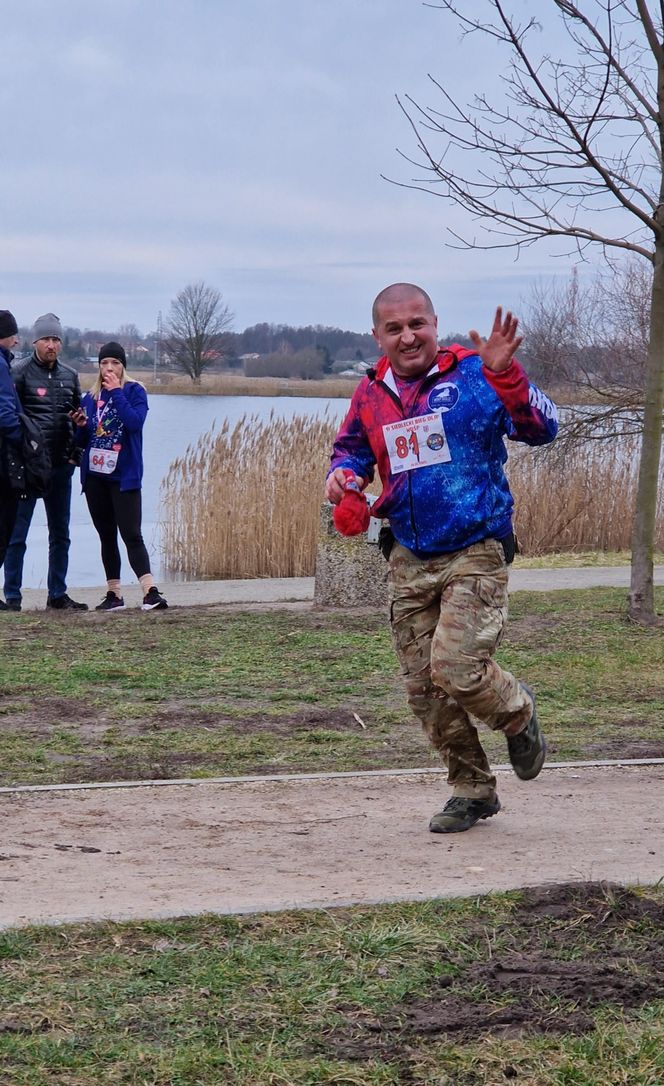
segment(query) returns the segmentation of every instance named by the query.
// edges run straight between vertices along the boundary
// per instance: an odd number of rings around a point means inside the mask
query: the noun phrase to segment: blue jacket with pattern
[[[512,529],[513,500],[503,467],[507,458],[504,438],[539,446],[554,441],[558,428],[556,407],[529,379],[515,359],[504,372],[494,373],[486,368],[476,353],[456,345],[441,350],[429,371],[416,381],[400,382],[384,356],[359,384],[335,441],[330,470],[348,468],[369,481],[377,464],[383,492],[372,508],[372,516],[387,519],[397,541],[422,558],[459,550],[489,537],[504,538]],[[436,416],[427,444],[433,449],[443,449],[446,459],[396,472],[394,446],[391,463],[384,426],[425,415]],[[402,434],[410,435],[407,423]]]
[[[127,380],[124,387],[108,391],[102,388],[98,403],[90,392],[85,393],[81,402],[87,414],[87,425],[78,429],[76,437],[77,443],[85,448],[81,463],[81,484],[84,492],[89,472],[89,450],[94,447],[101,449],[119,449],[116,470],[103,478],[118,484],[121,491],[140,489],[143,475],[142,433],[148,410],[148,401],[146,391],[139,383]]]

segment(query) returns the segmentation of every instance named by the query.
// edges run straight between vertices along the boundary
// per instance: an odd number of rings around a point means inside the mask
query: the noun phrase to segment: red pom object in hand
[[[343,498],[333,509],[333,522],[337,531],[344,536],[352,536],[360,534],[366,531],[369,525],[370,515],[369,507],[366,499],[360,490],[353,472],[348,469],[343,469],[346,480]]]

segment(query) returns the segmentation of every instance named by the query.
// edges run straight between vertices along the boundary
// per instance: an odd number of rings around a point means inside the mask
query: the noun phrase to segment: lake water
[[[226,419],[232,427],[246,414],[266,422],[272,411],[276,417],[289,418],[295,415],[319,416],[327,410],[331,419],[340,420],[347,409],[349,400],[296,397],[233,397],[152,395],[150,399],[150,409],[144,430],[143,535],[151,557],[152,569],[158,581],[163,579],[160,524],[160,486],[171,462],[185,453],[186,449],[215,424],[219,428]],[[100,555],[98,537],[91,523],[77,472],[74,479],[70,533],[71,541],[68,581],[71,588],[103,585],[105,581]],[[23,585],[27,588],[46,588],[48,540],[43,502],[38,501],[30,531],[24,569]],[[135,579],[121,544],[123,583],[131,584]]]

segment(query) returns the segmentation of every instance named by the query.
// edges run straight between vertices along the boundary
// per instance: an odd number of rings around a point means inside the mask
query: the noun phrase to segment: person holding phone
[[[30,358],[13,368],[12,375],[23,413],[41,428],[47,444],[52,466],[49,489],[43,498],[47,518],[49,550],[47,584],[47,609],[67,611],[86,611],[87,604],[76,602],[67,593],[67,577],[70,543],[69,533],[72,479],[77,460],[71,415],[81,404],[81,389],[77,372],[59,360],[63,337],[63,329],[59,318],[52,312],[36,318],[32,333],[34,352]],[[37,499],[33,497],[22,497],[19,501],[15,524],[4,562],[4,588],[7,610],[21,611],[23,569],[29,531]]]
[[[125,545],[129,561],[143,592],[142,610],[162,610],[169,606],[155,584],[141,528],[142,514],[141,486],[143,470],[142,433],[148,410],[147,394],[141,383],[127,379],[125,350],[118,342],[110,341],[101,347],[99,354],[99,371],[95,382],[71,417],[78,429],[77,442],[83,449],[81,468],[82,487],[93,523],[101,541],[101,555],[107,582],[107,594],[95,610],[116,612],[126,606],[121,591],[121,558],[118,540],[118,532]]]

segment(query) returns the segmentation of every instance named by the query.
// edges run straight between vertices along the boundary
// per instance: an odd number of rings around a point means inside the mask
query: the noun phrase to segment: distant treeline
[[[283,324],[260,323],[246,329],[242,332],[229,334],[229,351],[237,357],[248,354],[268,355],[293,353],[306,350],[317,349],[327,352],[333,360],[361,360],[377,356],[377,345],[371,333],[360,333],[322,325],[295,327]]]
[[[244,332],[229,334],[229,344],[236,357],[249,354],[269,355],[286,354],[316,349],[328,354],[334,361],[365,361],[377,358],[380,352],[372,333],[360,333],[322,325],[299,327],[261,323],[248,328]],[[462,333],[452,333],[442,338],[444,343],[458,342],[470,346],[470,341]]]
[[[208,368],[213,371],[242,370],[249,376],[301,377],[312,379],[332,374],[358,362],[371,363],[377,359],[379,350],[373,335],[323,325],[294,326],[263,322],[247,328],[241,332],[224,332],[217,359],[213,359]],[[114,338],[122,343],[132,364],[140,368],[153,366],[157,336],[153,331],[143,336],[135,325],[125,325],[115,330],[82,330],[74,326],[65,326],[61,356],[64,361],[79,367],[97,356],[100,345]],[[19,329],[20,340],[18,354],[28,354],[32,348],[29,327]],[[460,334],[454,333],[443,337],[443,343],[459,342],[469,345],[469,341]],[[167,370],[171,368],[162,348],[158,355],[160,366]]]
[[[302,350],[321,349],[333,359],[341,358],[351,360],[377,356],[377,346],[371,333],[361,333],[320,325],[300,327],[263,322],[237,333],[227,332],[224,336],[224,356],[231,361],[247,354],[269,355],[294,353]],[[135,326],[125,326],[114,331],[84,330],[68,325],[64,329],[63,356],[90,356],[103,343],[116,338],[130,351],[154,353],[156,333],[141,334]],[[30,328],[19,329],[22,350],[30,347]]]

